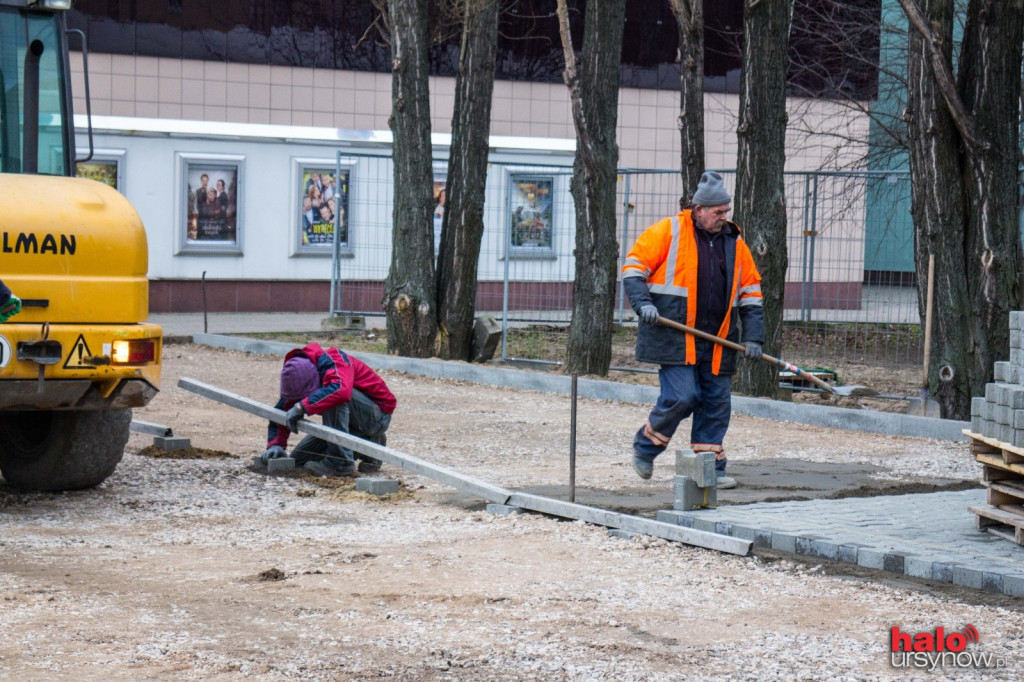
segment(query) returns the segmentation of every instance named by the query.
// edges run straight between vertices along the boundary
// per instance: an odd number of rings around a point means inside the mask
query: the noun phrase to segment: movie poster
[[[91,161],[77,163],[77,177],[92,179],[107,185],[112,188],[123,192],[119,186],[118,178],[119,174],[118,160],[114,159],[101,159],[94,157]]]
[[[300,242],[298,250],[310,252],[325,251],[329,252],[333,245],[335,225],[338,226],[339,245],[347,248],[349,240],[348,217],[349,170],[342,170],[340,175],[335,168],[326,168],[302,166],[299,175],[300,184],[298,214]]]
[[[434,201],[433,221],[434,239],[434,251],[435,257],[439,254],[443,220],[446,201],[446,180],[435,178],[433,187]]]
[[[201,247],[213,246],[222,247],[238,247],[238,201],[240,190],[240,164],[196,161],[186,161],[185,166],[185,196],[186,246]]]
[[[552,249],[553,187],[554,180],[552,176],[511,176],[511,221],[510,238],[512,247],[521,248]]]

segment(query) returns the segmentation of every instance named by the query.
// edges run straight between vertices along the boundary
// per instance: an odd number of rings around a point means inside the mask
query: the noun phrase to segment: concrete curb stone
[[[842,429],[894,435],[960,441],[967,440],[963,432],[971,427],[969,422],[819,405],[808,405],[739,396],[733,396],[733,413],[782,421],[809,424]],[[571,391],[571,377],[485,365],[364,353],[357,356],[374,370],[387,369],[438,378],[450,378],[478,383],[568,395]],[[581,378],[578,382],[578,396],[620,402],[655,403],[659,391],[657,387]],[[246,352],[282,356],[294,348],[294,344],[215,334],[193,334],[193,343]]]

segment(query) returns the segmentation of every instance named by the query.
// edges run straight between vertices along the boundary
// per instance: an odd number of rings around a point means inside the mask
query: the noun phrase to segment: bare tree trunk
[[[586,3],[583,48],[579,74],[569,32],[566,1],[558,0],[558,13],[566,62],[565,80],[570,92],[577,144],[571,188],[576,210],[576,274],[574,283],[572,320],[570,325],[565,369],[567,373],[606,375],[610,366],[618,255],[615,206],[618,154],[616,136],[622,38],[624,29],[625,0],[609,0]]]
[[[1024,37],[1024,0],[972,0],[969,5],[959,66],[958,86],[966,109],[981,139],[980,144],[967,148],[966,162],[961,170],[969,208],[966,223],[968,269],[976,274],[967,281],[978,341],[973,351],[969,394],[957,411],[966,420],[970,414],[970,396],[983,395],[986,383],[992,380],[994,361],[1009,358],[1009,311],[1017,309],[1020,298],[1019,274],[1021,269],[1020,230],[1017,202],[1019,115],[1016,88],[1020,78]]]
[[[984,0],[969,2],[956,88],[952,76],[952,51],[954,0],[900,0],[911,24],[908,61],[909,81],[908,129],[911,154],[912,204],[916,241],[915,256],[918,273],[925,273],[929,254],[935,254],[935,293],[929,384],[945,418],[969,419],[971,397],[983,394],[995,360],[1008,357],[1008,313],[1020,301],[1020,238],[1016,204],[1017,153],[1019,137],[1016,83],[1020,77],[1024,31],[1024,0]],[[919,307],[925,313],[925,291],[919,276]]]
[[[489,135],[500,0],[466,0],[452,124],[452,144],[450,154],[437,276],[438,344],[438,355],[443,359],[469,360],[471,353],[479,255],[484,228],[483,215],[489,144]]]
[[[959,138],[953,118],[937,83],[928,39],[912,29],[909,34],[908,67],[908,105],[907,112],[910,153],[912,212],[915,234],[915,263],[918,274],[919,304],[923,319],[927,309],[923,301],[929,254],[935,255],[935,300],[932,312],[931,368],[948,365],[954,370],[953,380],[942,383],[939,395],[942,414],[951,414],[970,392],[969,375],[964,349],[973,347],[974,325],[964,324],[964,312],[970,309],[963,234],[950,245],[949,240],[963,229],[966,213],[959,173]],[[941,37],[941,59],[951,68],[954,0],[930,0],[921,6],[935,37]],[[929,384],[933,389],[941,384],[929,368]]]
[[[388,352],[413,357],[428,357],[432,354],[437,331],[433,253],[433,182],[429,88],[427,9],[426,0],[387,0],[387,7],[391,30],[393,111],[388,123],[393,133],[394,190],[392,261],[385,283],[383,305],[387,318]]]
[[[680,88],[680,110],[678,121],[681,139],[681,165],[682,195],[680,201],[681,209],[694,194],[705,167],[703,82],[704,78],[704,35],[703,0],[669,0],[677,21],[679,30]]]
[[[762,276],[762,294],[764,299],[765,351],[773,355],[779,355],[784,298],[785,277],[788,266],[786,209],[784,188],[785,140],[787,122],[786,103],[786,82],[788,40],[792,16],[793,0],[746,0],[744,10],[744,33],[743,64],[741,76],[735,221],[740,227]],[[751,395],[775,397],[778,386],[777,369],[767,363],[740,362],[737,372],[738,390]]]

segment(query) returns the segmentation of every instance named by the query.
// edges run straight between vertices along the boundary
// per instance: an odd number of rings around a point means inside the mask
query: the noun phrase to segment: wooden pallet
[[[987,503],[995,507],[1011,507],[1005,510],[1020,514],[1024,519],[1024,481],[1017,479],[986,481],[987,493]]]
[[[1024,515],[1014,513],[990,506],[986,507],[971,506],[967,508],[977,516],[977,525],[979,529],[1009,540],[1019,545],[1024,545]]]
[[[795,373],[788,370],[780,370],[778,374],[778,379],[781,386],[792,391],[799,391],[806,390],[818,392],[823,390],[817,385]],[[837,381],[837,376],[835,372],[831,370],[813,368],[805,371],[809,374],[822,381],[835,385]]]
[[[1024,476],[1024,449],[1016,447],[1008,443],[1003,442],[965,430],[962,432],[970,438],[971,452],[979,462],[978,455],[994,455],[1000,458],[1005,465],[1017,465],[1018,469],[1013,469]]]
[[[972,506],[968,510],[976,514],[977,528],[1024,546],[1024,451],[1009,444],[965,430],[971,441],[971,451],[974,459],[983,465],[983,480],[987,489],[986,507]]]

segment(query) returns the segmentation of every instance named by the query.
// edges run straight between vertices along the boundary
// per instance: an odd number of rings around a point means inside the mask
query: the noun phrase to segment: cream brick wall
[[[391,107],[391,79],[389,74],[171,59],[93,53],[89,57],[92,112],[99,115],[312,126],[360,130],[387,130]],[[867,139],[867,116],[852,113],[849,108],[824,100],[793,100],[789,103],[790,127],[787,136],[787,170],[847,167],[863,155],[866,145],[846,141]],[[680,144],[678,126],[679,95],[677,91],[625,89],[620,93],[619,122],[620,167],[672,169],[680,166]],[[567,90],[564,85],[508,81],[495,82],[491,130],[492,135],[546,138],[575,138]],[[710,93],[705,97],[706,159],[708,167],[723,169],[735,168],[737,96]],[[431,105],[434,132],[451,132],[454,78],[432,78]],[[81,52],[71,54],[76,112],[85,112]]]

